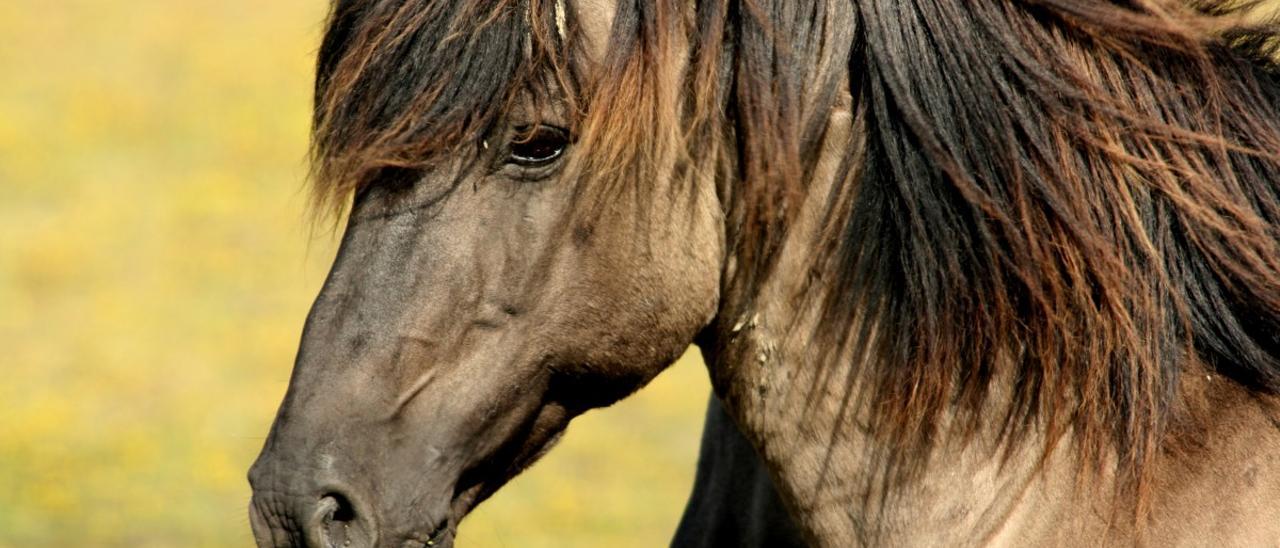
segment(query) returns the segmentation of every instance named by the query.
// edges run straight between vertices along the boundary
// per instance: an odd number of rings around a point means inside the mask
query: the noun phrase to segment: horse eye
[[[561,156],[569,143],[569,135],[565,129],[553,126],[546,126],[540,125],[533,128],[522,127],[517,129],[517,136],[509,144],[509,152],[508,163],[529,167],[537,167],[549,164]]]

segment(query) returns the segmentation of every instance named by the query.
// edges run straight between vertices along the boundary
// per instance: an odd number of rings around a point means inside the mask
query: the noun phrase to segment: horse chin
[[[457,494],[451,504],[451,522],[456,524],[468,515],[471,511],[495,492],[505,481],[500,483],[492,484],[488,482],[475,483],[467,487],[463,487]]]
[[[428,534],[426,540],[419,541],[421,547],[440,548],[451,548],[454,544],[456,537],[456,519],[451,519],[440,524]],[[406,543],[406,547],[412,545],[412,543]]]
[[[441,531],[438,537],[433,536],[432,539],[425,542],[424,546],[432,548],[452,548],[456,537],[456,528],[450,525]]]
[[[462,472],[452,490],[452,497],[447,504],[448,512],[420,512],[439,520],[409,531],[399,528],[399,524],[382,524],[388,529],[380,530],[376,538],[395,539],[390,545],[420,548],[451,547],[456,539],[458,525],[473,510],[542,456],[554,446],[563,433],[563,424],[560,420],[553,421],[554,426],[539,423],[538,418],[545,419],[545,415],[540,415],[531,421],[529,437],[512,439],[495,455],[475,463]],[[358,543],[344,544],[349,539],[339,534],[332,534],[320,547],[357,547]]]
[[[450,508],[448,519],[436,527],[431,534],[429,543],[424,545],[433,548],[452,545],[456,536],[457,525],[478,506],[490,497],[517,475],[531,465],[554,446],[563,435],[563,427],[551,432],[546,432],[536,437],[512,444],[519,448],[516,452],[518,456],[512,459],[491,459],[478,463],[463,473],[455,489]]]

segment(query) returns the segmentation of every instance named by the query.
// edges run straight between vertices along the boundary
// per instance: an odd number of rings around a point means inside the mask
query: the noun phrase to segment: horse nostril
[[[355,507],[349,499],[341,493],[331,492],[322,496],[318,502],[307,526],[307,535],[310,545],[326,548],[341,548],[355,546],[372,546],[371,533],[360,518]]]
[[[322,505],[327,505],[333,507],[332,511],[329,517],[332,522],[349,522],[355,520],[355,512],[349,500],[339,493],[331,493],[322,498]]]

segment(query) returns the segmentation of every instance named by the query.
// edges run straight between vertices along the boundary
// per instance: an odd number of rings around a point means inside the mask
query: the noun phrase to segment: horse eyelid
[[[526,127],[517,128],[517,136],[511,140],[508,146],[507,163],[525,167],[538,167],[551,164],[560,158],[571,142],[567,130],[556,126],[541,125],[530,130]],[[482,145],[488,145],[486,140]]]

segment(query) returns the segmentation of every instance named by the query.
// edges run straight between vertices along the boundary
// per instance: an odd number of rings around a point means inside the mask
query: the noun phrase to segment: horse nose
[[[278,495],[256,492],[250,505],[250,521],[256,543],[261,548],[364,548],[376,546],[377,542],[375,526],[366,511],[361,511],[349,493],[344,490],[331,489],[318,496],[290,496],[283,500]]]

